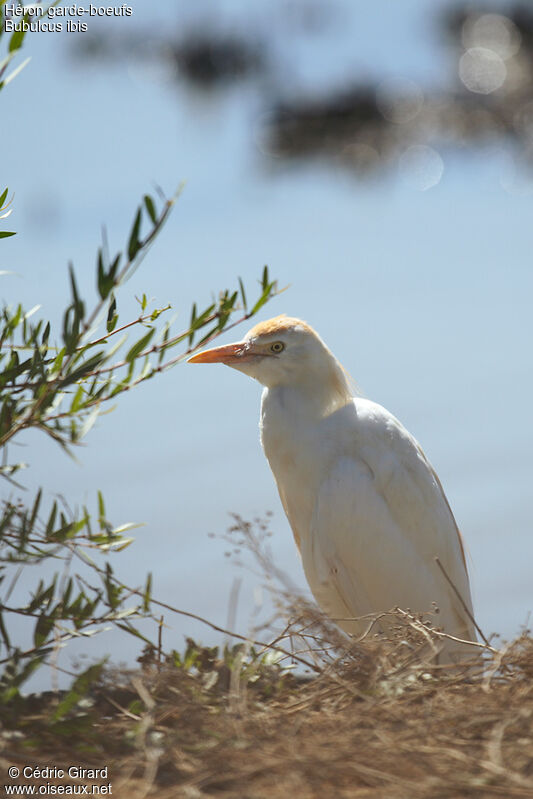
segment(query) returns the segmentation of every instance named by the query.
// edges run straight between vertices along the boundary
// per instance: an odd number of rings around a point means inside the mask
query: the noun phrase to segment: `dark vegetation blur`
[[[440,147],[470,147],[497,140],[530,162],[533,133],[533,7],[525,4],[450,4],[447,10],[427,8],[429,34],[447,44],[448,68],[438,86],[422,86],[402,76],[383,81],[347,71],[343,82],[304,90],[291,75],[290,37],[280,37],[280,26],[254,22],[253,13],[239,25],[229,25],[215,14],[185,29],[177,23],[176,32],[147,37],[143,31],[123,37],[119,31],[111,33],[103,29],[85,36],[76,54],[82,58],[124,58],[136,62],[161,62],[171,68],[174,80],[203,95],[206,101],[231,87],[253,87],[262,111],[259,138],[263,158],[279,161],[314,158],[334,159],[358,174],[366,175],[404,157],[407,170],[431,173]],[[342,3],[296,2],[283,4],[285,27],[316,38],[332,24],[342,24]]]

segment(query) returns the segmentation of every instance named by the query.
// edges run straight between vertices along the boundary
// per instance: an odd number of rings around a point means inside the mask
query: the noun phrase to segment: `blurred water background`
[[[153,4],[132,0],[132,17],[89,21],[88,33],[39,33],[29,36],[24,49],[33,59],[1,97],[2,181],[17,193],[11,225],[19,234],[2,244],[0,268],[16,272],[2,278],[2,297],[31,306],[42,302],[42,315],[58,320],[68,298],[67,263],[72,260],[86,293],[94,292],[94,259],[104,222],[113,247],[123,246],[137,201],[157,182],[170,194],[183,179],[187,183],[170,221],[144,265],[122,292],[121,317],[137,313],[134,296],[145,292],[159,307],[171,302],[185,328],[192,302],[207,303],[213,291],[234,285],[239,274],[251,285],[265,264],[288,290],[264,309],[260,319],[284,312],[311,322],[367,395],[393,411],[419,440],[439,474],[467,544],[477,617],[484,630],[510,637],[520,630],[533,606],[531,355],[533,272],[531,263],[533,186],[528,159],[533,133],[530,74],[520,59],[529,41],[516,25],[493,18],[484,30],[465,27],[454,2],[404,0],[396,4],[308,0],[161,2]],[[133,585],[142,584],[147,570],[154,573],[154,596],[225,625],[232,583],[241,572],[224,556],[228,545],[218,537],[228,527],[230,511],[249,519],[273,510],[271,547],[276,561],[302,589],[306,584],[275,486],[258,442],[259,386],[231,369],[182,365],[122,398],[116,411],[100,418],[74,463],[43,437],[27,435],[20,457],[33,465],[23,478],[30,493],[41,484],[50,495],[61,493],[73,504],[94,504],[97,489],[103,490],[111,520],[144,522],[134,545],[113,559],[117,572]],[[247,46],[222,80],[184,46],[203,37],[233,37]],[[180,648],[187,633],[209,644],[221,638],[200,624],[169,616],[165,643]],[[251,626],[260,579],[249,573],[242,584],[234,626],[245,634]],[[132,662],[139,643],[107,632],[91,650]],[[482,9],[503,14],[510,4],[492,3]]]

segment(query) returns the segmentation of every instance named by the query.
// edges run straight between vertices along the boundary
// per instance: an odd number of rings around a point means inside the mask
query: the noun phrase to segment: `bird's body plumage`
[[[418,612],[430,612],[434,602],[440,611],[432,621],[456,637],[475,641],[469,583],[460,535],[442,486],[418,443],[393,415],[376,403],[352,395],[346,373],[318,335],[306,324],[285,316],[254,327],[242,343],[243,352],[223,361],[260,380],[265,385],[261,409],[261,442],[275,478],[280,497],[301,554],[305,575],[317,602],[347,633],[360,634],[368,624],[354,619],[398,607]],[[443,662],[468,656],[461,645],[447,638],[440,656]],[[463,600],[456,595],[434,560],[438,558]],[[272,344],[282,344],[282,351],[269,358]],[[228,352],[224,347],[209,352]]]
[[[464,600],[471,606],[470,593],[462,546],[455,522],[439,482],[418,444],[402,425],[385,409],[369,400],[358,398],[322,419],[308,419],[302,411],[295,423],[287,397],[280,398],[275,390],[266,389],[263,395],[261,429],[262,443],[277,483],[281,499],[301,553],[306,577],[317,602],[348,633],[361,633],[369,624],[350,621],[350,617],[385,611],[397,606],[418,611],[430,611],[434,601],[440,610],[433,622],[461,638],[473,639],[472,624],[456,594],[451,590],[435,561],[437,556]]]

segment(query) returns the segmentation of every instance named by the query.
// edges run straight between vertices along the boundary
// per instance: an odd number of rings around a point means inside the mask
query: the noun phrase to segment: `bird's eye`
[[[274,342],[270,347],[270,351],[277,354],[282,352],[284,350],[285,346],[282,342]]]

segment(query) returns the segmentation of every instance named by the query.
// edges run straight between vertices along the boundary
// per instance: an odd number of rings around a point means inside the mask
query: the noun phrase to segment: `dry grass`
[[[297,626],[286,629],[280,646],[292,640],[302,658],[312,658],[316,676],[294,675],[242,647],[232,650],[232,663],[217,658],[215,650],[190,647],[190,665],[148,657],[138,673],[109,672],[92,694],[94,704],[87,716],[66,718],[62,732],[49,724],[58,700],[54,696],[37,699],[33,714],[17,720],[21,739],[4,738],[4,765],[83,763],[97,768],[107,764],[115,796],[164,799],[214,797],[238,799],[344,797],[436,798],[441,797],[533,797],[533,639],[527,632],[502,651],[483,650],[483,662],[462,671],[433,667],[424,660],[428,631],[420,632],[416,618],[398,614],[396,635],[389,641],[368,640],[349,646],[315,610],[299,606]]]
[[[90,691],[91,706],[78,704],[58,719],[57,708],[62,698],[52,694],[21,700],[3,710],[0,758],[6,771],[9,765],[108,766],[113,796],[141,799],[152,796],[161,799],[288,799],[462,799],[468,797],[533,797],[533,638],[528,631],[500,650],[487,645],[472,645],[472,664],[461,667],[435,667],[434,655],[444,635],[422,618],[397,609],[387,614],[387,638],[377,635],[378,619],[369,618],[367,634],[358,641],[350,641],[314,607],[298,600],[267,554],[268,525],[252,526],[237,518],[229,539],[252,552],[263,573],[276,583],[276,593],[284,603],[277,620],[292,619],[273,634],[273,622],[256,635],[269,643],[245,641],[223,652],[190,643],[184,656],[148,647],[136,672],[107,670]]]

